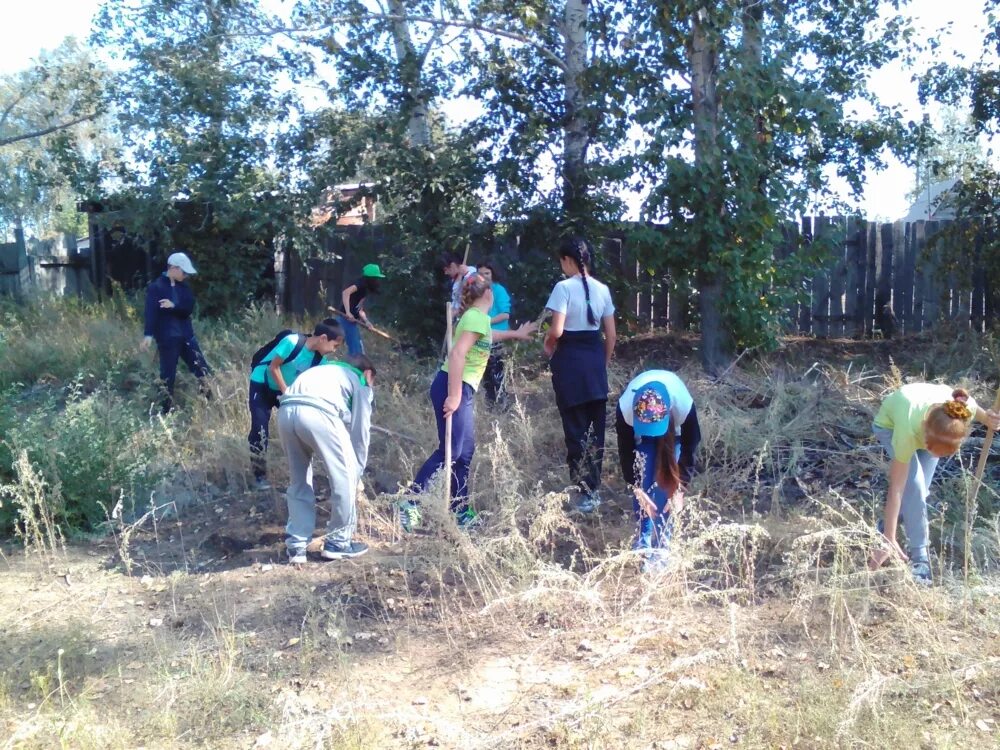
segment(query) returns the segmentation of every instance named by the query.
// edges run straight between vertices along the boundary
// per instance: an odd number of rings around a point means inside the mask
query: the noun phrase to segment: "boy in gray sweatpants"
[[[297,564],[306,562],[306,547],[315,531],[316,503],[312,480],[312,456],[318,453],[326,466],[331,488],[331,515],[321,556],[325,559],[339,559],[359,556],[369,550],[366,544],[352,540],[356,524],[356,492],[368,458],[373,397],[372,383],[376,370],[367,356],[359,355],[342,362],[329,362],[302,373],[286,391],[280,401],[277,424],[289,465],[290,483],[287,493],[288,513],[286,539],[289,561]]]

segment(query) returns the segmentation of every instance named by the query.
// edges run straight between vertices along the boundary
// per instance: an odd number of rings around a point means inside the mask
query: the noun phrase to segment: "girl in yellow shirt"
[[[927,495],[939,458],[955,454],[968,433],[973,418],[995,429],[1000,425],[1000,413],[980,408],[966,391],[939,384],[913,383],[902,386],[884,400],[874,420],[873,432],[890,456],[889,485],[885,507],[883,533],[889,547],[874,552],[869,565],[874,569],[880,567],[894,552],[905,561],[909,561],[913,575],[920,584],[931,584],[932,578],[928,555]],[[895,540],[900,517],[906,532],[909,555],[905,554]]]

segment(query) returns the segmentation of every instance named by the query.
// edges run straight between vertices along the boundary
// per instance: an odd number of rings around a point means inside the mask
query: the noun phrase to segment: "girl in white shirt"
[[[552,313],[552,322],[544,343],[544,350],[551,360],[552,382],[563,425],[571,480],[580,487],[582,493],[576,509],[588,514],[598,509],[606,423],[606,404],[608,396],[607,366],[613,353],[616,340],[614,314],[615,310],[608,287],[589,275],[590,251],[584,239],[573,237],[564,241],[560,249],[560,266],[567,278],[555,285],[546,306]]]

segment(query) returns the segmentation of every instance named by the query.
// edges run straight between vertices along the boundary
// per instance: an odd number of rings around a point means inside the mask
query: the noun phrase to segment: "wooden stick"
[[[964,557],[965,556],[963,573],[966,583],[968,582],[969,564],[971,553],[971,546],[972,524],[974,520],[974,512],[986,464],[994,437],[995,431],[988,426],[977,464],[973,483],[967,498],[966,507]],[[1000,410],[1000,390],[998,390],[992,407],[993,411]]]
[[[371,430],[381,433],[394,438],[408,441],[417,444],[421,444],[421,441],[409,436],[372,424],[371,426]]]
[[[445,419],[445,435],[444,439],[445,459],[445,495],[445,510],[450,512],[452,465],[452,417],[450,413]],[[453,312],[449,301],[446,305],[446,331],[447,355],[450,359],[452,347]]]
[[[370,331],[389,340],[395,341],[395,338],[386,332],[376,328],[369,324],[365,328]],[[345,313],[332,306],[327,306],[327,311],[338,317],[346,318]]]

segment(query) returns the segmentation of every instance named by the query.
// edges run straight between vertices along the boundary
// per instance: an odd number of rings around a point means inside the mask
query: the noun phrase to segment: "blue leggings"
[[[474,410],[475,389],[463,381],[461,402],[452,416],[452,446],[451,511],[460,512],[467,508],[469,470],[475,449]],[[432,478],[445,464],[445,420],[442,409],[448,390],[448,373],[439,370],[431,385],[429,394],[437,425],[439,446],[424,463],[414,480],[421,491],[425,491]]]
[[[657,438],[638,439],[634,449],[635,475],[642,478],[639,484],[653,501],[659,513],[655,519],[644,513],[638,500],[633,497],[633,510],[634,516],[639,525],[639,533],[635,547],[647,549],[667,547],[671,537],[673,524],[671,512],[665,511],[670,499],[665,490],[656,485],[655,476]],[[675,446],[675,458],[679,459],[680,447],[679,441]]]

